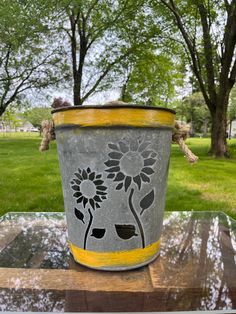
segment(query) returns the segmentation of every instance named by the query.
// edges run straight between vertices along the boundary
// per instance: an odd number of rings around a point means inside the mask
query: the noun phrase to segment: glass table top
[[[169,312],[184,311],[190,313],[190,311],[211,311],[217,313],[236,313],[236,222],[221,212],[193,212],[166,212],[163,227],[160,256],[148,266],[143,267],[136,270],[119,272],[108,272],[91,270],[75,263],[70,254],[67,244],[67,231],[64,213],[8,213],[0,218],[0,311],[49,312]]]

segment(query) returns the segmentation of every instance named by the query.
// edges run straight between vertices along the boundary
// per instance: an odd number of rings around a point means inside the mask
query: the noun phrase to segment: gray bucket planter
[[[135,268],[147,264],[159,254],[160,240],[165,202],[165,194],[168,171],[172,131],[174,124],[174,111],[160,108],[133,106],[108,106],[98,107],[84,106],[58,109],[53,112],[62,181],[65,209],[68,227],[68,233],[70,249],[76,261],[91,268],[110,270],[122,270]]]

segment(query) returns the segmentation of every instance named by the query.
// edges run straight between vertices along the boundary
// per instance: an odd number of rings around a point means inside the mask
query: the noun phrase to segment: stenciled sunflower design
[[[112,180],[117,183],[116,190],[123,190],[128,193],[128,206],[137,224],[140,233],[143,249],[145,246],[145,236],[142,224],[141,217],[144,211],[152,205],[154,198],[154,188],[140,201],[140,206],[141,210],[138,214],[134,206],[133,198],[136,186],[140,190],[143,183],[150,183],[151,181],[150,177],[154,174],[153,167],[157,161],[157,153],[152,149],[150,149],[151,142],[143,138],[139,139],[120,140],[117,144],[113,143],[109,143],[108,146],[111,151],[108,155],[111,158],[104,163],[108,167],[105,171],[108,173],[107,178]]]
[[[78,172],[75,173],[76,178],[74,178],[71,182],[71,188],[76,192],[72,195],[76,198],[76,203],[82,203],[84,208],[85,208],[87,203],[95,210],[96,208],[100,208],[99,202],[100,203],[105,199],[107,198],[107,191],[106,193],[107,188],[104,184],[104,182],[101,178],[103,174],[96,174],[94,171],[93,173],[89,167],[86,169],[87,170],[78,168]]]
[[[113,181],[118,183],[116,187],[117,191],[123,188],[127,191],[133,181],[140,190],[142,183],[150,183],[150,176],[154,173],[153,166],[156,162],[156,158],[157,154],[151,149],[149,147],[151,143],[148,141],[131,139],[129,142],[122,140],[115,144],[109,143],[108,146],[112,151],[107,155],[111,158],[104,164],[108,167],[105,171],[109,173],[107,177],[109,179],[113,179]]]
[[[82,169],[78,168],[78,171],[74,173],[75,178],[71,179],[71,188],[74,192],[73,197],[75,197],[78,204],[82,205],[83,209],[88,209],[89,217],[89,221],[85,232],[84,241],[84,249],[86,249],[87,238],[89,233],[90,228],[92,224],[93,219],[93,215],[91,209],[95,210],[100,207],[100,203],[107,199],[107,188],[104,184],[104,182],[102,179],[102,174],[97,174],[96,172],[92,172],[89,167],[86,169]],[[75,208],[74,211],[76,218],[80,220],[81,222],[85,224],[84,219],[84,214],[79,209]]]

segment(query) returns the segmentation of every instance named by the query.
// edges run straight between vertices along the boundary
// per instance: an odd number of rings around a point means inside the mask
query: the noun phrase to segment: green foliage
[[[34,127],[40,128],[43,120],[47,120],[51,119],[51,108],[43,107],[36,107],[34,108],[33,108],[24,112],[23,115],[23,116],[25,119],[26,120],[33,124]]]
[[[64,48],[57,44],[57,32],[50,28],[50,21],[48,19],[48,8],[47,4],[51,1],[42,0],[36,1],[19,1],[10,1],[2,0],[0,7],[0,18],[1,22],[0,27],[0,116],[12,102],[23,100],[26,91],[32,89],[41,89],[59,83],[63,78],[65,74],[63,70],[65,70],[62,57]]]
[[[206,134],[209,131],[210,115],[209,111],[205,103],[205,101],[201,93],[197,92],[193,94],[186,97],[181,101],[175,102],[175,104],[172,104],[172,108],[174,105],[176,111],[177,119],[184,121],[191,124],[190,134],[193,135],[196,133],[202,133]]]
[[[175,65],[170,57],[163,53],[158,55],[149,50],[147,50],[139,54],[135,61],[129,65],[126,82],[124,83],[121,97],[123,101],[134,102],[145,105],[159,105],[166,106],[171,97],[175,95],[175,86],[182,84],[182,75],[179,71],[178,65]]]
[[[15,129],[20,126],[21,126],[22,122],[20,115],[14,107],[12,108],[8,108],[8,110],[2,115],[1,120],[3,123],[4,121],[4,125],[13,128],[11,129]]]

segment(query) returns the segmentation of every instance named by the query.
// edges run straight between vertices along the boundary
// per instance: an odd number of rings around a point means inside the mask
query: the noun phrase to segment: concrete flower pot
[[[69,243],[71,251],[76,261],[91,268],[110,270],[124,270],[139,267],[152,261],[159,253],[165,198],[166,183],[168,171],[172,131],[174,124],[174,112],[163,108],[132,106],[88,106],[63,108],[52,111],[55,128],[62,180],[65,209],[67,219]]]

